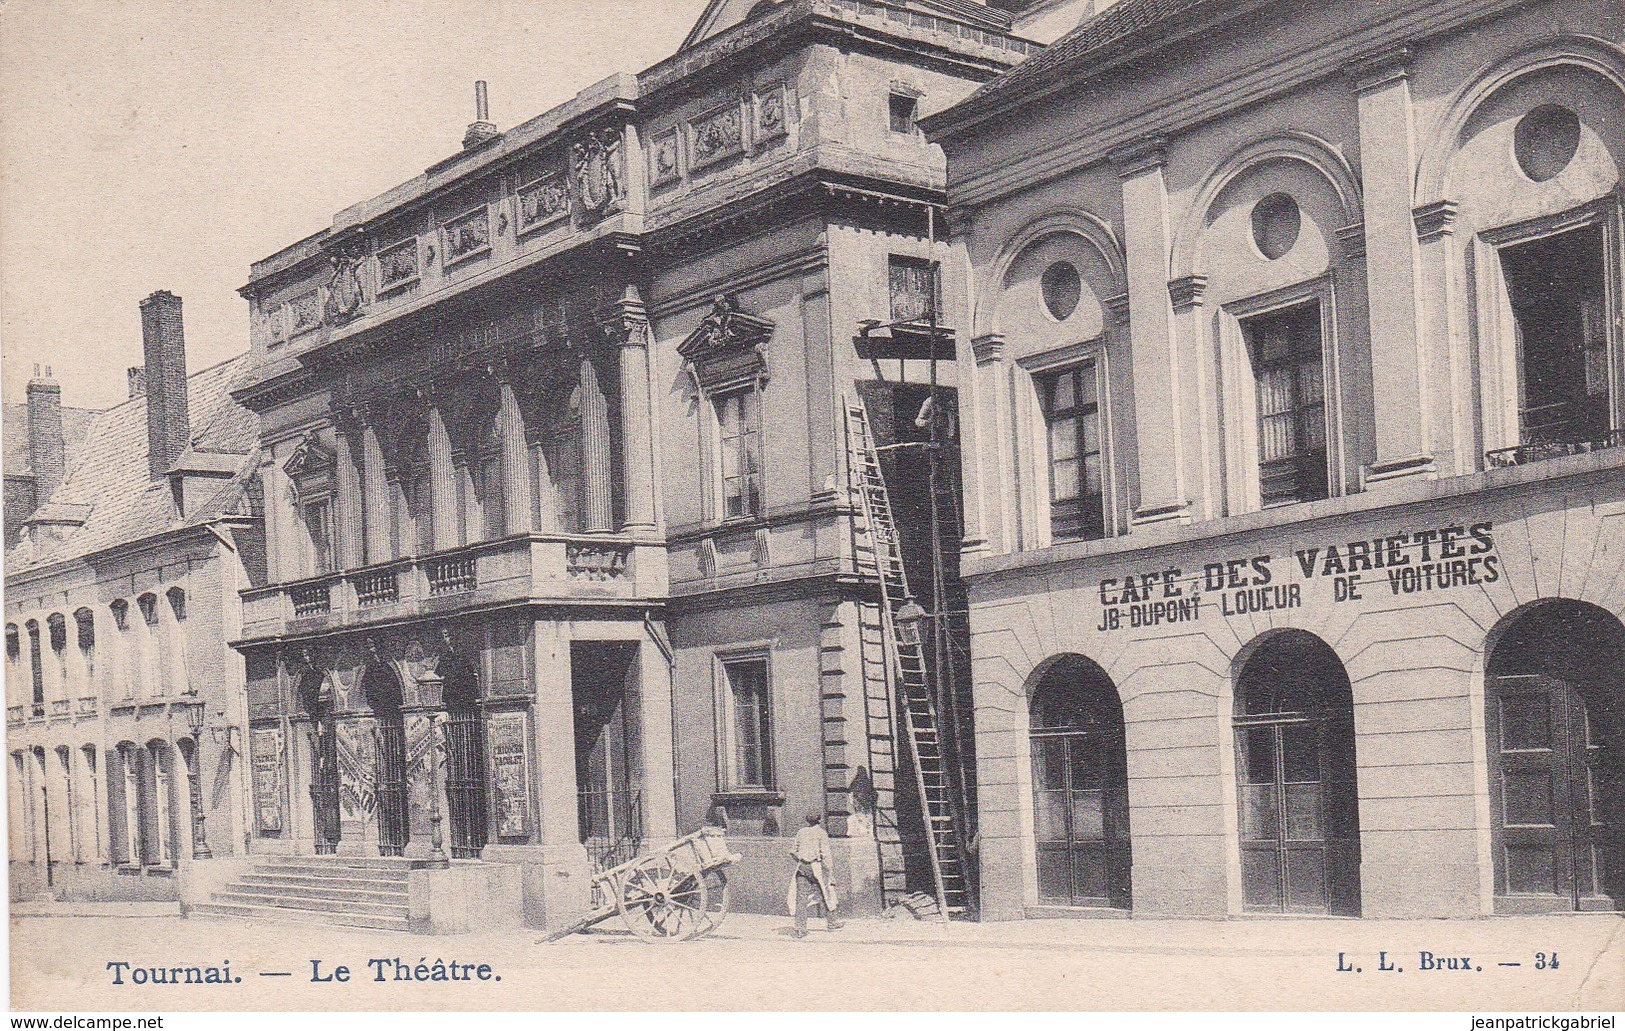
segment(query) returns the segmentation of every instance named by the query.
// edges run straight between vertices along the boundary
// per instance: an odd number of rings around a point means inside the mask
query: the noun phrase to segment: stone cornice
[[[1105,298],[1102,303],[1108,315],[1119,325],[1127,325],[1130,320],[1130,303],[1128,294],[1124,293]]]
[[[1171,304],[1176,313],[1185,311],[1199,305],[1203,302],[1208,281],[1207,277],[1199,274],[1191,274],[1168,282],[1168,287]]]
[[[1350,259],[1364,257],[1366,251],[1365,228],[1363,221],[1335,230],[1335,235],[1344,248],[1345,256]]]
[[[1149,136],[1178,134],[1237,111],[1303,89],[1307,84],[1342,75],[1355,58],[1403,43],[1420,46],[1425,41],[1523,7],[1521,0],[1424,0],[1376,24],[1274,60],[1259,60],[1223,78],[1191,83],[1164,99],[1127,114],[1115,113],[1107,123],[1084,127],[1065,141],[1035,138],[1026,154],[1001,150],[1001,161],[954,185],[952,200],[955,210],[984,206],[1043,182],[1106,162],[1112,152]],[[1011,111],[1045,99],[1044,95],[1030,94],[1014,99],[1004,110]],[[951,139],[944,143],[952,151]]]
[[[1167,137],[1153,136],[1131,142],[1110,152],[1106,158],[1115,168],[1120,177],[1127,178],[1155,169],[1163,168],[1167,161]]]
[[[972,342],[972,350],[975,363],[980,365],[1004,360],[1006,350],[1006,342],[1003,334],[993,333],[975,338]]]
[[[1406,43],[1396,43],[1380,50],[1361,54],[1346,64],[1343,70],[1357,91],[1366,92],[1408,78],[1410,65],[1414,58],[1414,50]]]
[[[1415,208],[1413,212],[1413,220],[1419,240],[1424,242],[1450,234],[1453,230],[1457,216],[1458,206],[1456,202],[1446,199]]]

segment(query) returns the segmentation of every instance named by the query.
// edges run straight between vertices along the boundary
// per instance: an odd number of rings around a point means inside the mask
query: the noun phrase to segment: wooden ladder
[[[930,682],[917,627],[900,634],[895,616],[911,597],[886,486],[863,403],[845,403],[849,484],[860,503],[861,525],[855,528],[855,558],[859,572],[875,575],[882,589],[882,601],[878,606],[880,639],[894,683],[903,732],[912,752],[915,783],[928,836],[928,847],[939,911],[943,918],[967,912],[968,885],[950,798],[950,787]],[[866,694],[870,666],[865,662]]]

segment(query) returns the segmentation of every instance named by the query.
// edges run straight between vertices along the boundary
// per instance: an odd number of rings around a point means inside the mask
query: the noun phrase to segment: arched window
[[[1132,867],[1123,711],[1116,687],[1097,663],[1073,654],[1054,661],[1034,688],[1028,706],[1034,797],[1034,828],[1039,904],[1075,907],[1130,908]]]
[[[120,631],[125,631],[129,630],[128,609],[128,602],[123,599],[116,599],[111,602],[109,607],[113,618],[115,627]]]
[[[1530,912],[1615,910],[1625,905],[1625,799],[1616,786],[1625,784],[1625,703],[1620,694],[1620,671],[1625,669],[1625,627],[1612,613],[1587,603],[1553,599],[1514,613],[1492,632],[1485,694],[1496,909],[1502,912]]]
[[[180,586],[169,588],[165,595],[176,623],[184,622],[186,618],[186,593]]]
[[[158,622],[158,607],[156,595],[149,592],[138,596],[137,603],[144,622],[148,628],[156,627]]]
[[[95,673],[95,625],[94,614],[90,608],[80,608],[74,612],[77,635],[77,645],[86,665],[87,676],[93,677]]]
[[[1244,908],[1254,911],[1360,915],[1359,817],[1351,684],[1337,653],[1317,637],[1301,630],[1273,631],[1246,648],[1236,676],[1234,711]]]
[[[66,620],[62,613],[52,613],[47,618],[47,624],[49,631],[51,649],[60,655],[67,647]]]
[[[42,658],[41,631],[37,621],[31,619],[26,625],[29,641],[29,655],[31,666],[31,699],[33,715],[39,716],[44,715],[45,695]]]

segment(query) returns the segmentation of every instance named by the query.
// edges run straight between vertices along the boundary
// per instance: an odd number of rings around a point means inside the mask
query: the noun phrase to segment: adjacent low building
[[[228,387],[244,366],[242,357],[187,376],[180,297],[161,291],[141,302],[145,392],[87,420],[81,444],[48,498],[22,523],[19,542],[5,556],[5,617],[11,898],[75,901],[180,900],[205,859],[243,853],[245,838],[243,661],[225,642],[239,635],[239,591],[263,579],[263,539],[251,489],[257,463],[257,421],[229,398]]]
[[[1409,917],[1618,908],[1625,900],[1625,321],[1621,239],[1625,127],[1625,13],[1617,3],[1408,0],[1379,4],[1123,0],[925,126],[949,154],[950,215],[960,259],[975,282],[961,362],[967,532],[964,553],[973,638],[984,916],[1000,919],[1055,913],[1193,916],[1300,913]]]

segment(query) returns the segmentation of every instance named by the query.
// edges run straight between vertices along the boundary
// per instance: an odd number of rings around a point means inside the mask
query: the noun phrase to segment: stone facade
[[[948,153],[954,243],[975,284],[964,323],[966,558],[974,660],[984,916],[998,920],[1053,912],[1193,916],[1287,911],[1409,917],[1618,907],[1623,900],[1620,670],[1625,667],[1622,506],[1621,186],[1625,69],[1620,9],[1608,3],[1172,4],[1124,0],[925,127]]]
[[[1035,48],[1010,34],[1008,16],[976,5],[916,3],[912,12],[853,0],[808,0],[772,5],[717,0],[678,54],[638,75],[615,75],[554,110],[501,133],[478,116],[462,151],[394,190],[339,213],[328,230],[257,263],[243,292],[251,308],[252,366],[235,395],[261,416],[270,582],[243,595],[252,763],[271,772],[255,788],[254,851],[437,860],[434,815],[444,812],[450,878],[478,870],[480,901],[434,927],[565,924],[592,904],[591,873],[714,822],[745,857],[730,879],[735,905],[773,912],[782,907],[786,841],[809,809],[828,814],[842,882],[858,912],[883,904],[869,783],[874,776],[857,655],[858,609],[877,595],[854,565],[841,399],[869,390],[886,419],[913,420],[927,363],[888,363],[886,387],[851,345],[862,320],[893,321],[893,263],[926,269],[949,252],[929,239],[945,176],[940,153],[916,131],[915,116],[946,107]],[[441,778],[423,767],[425,741],[438,732],[452,744]],[[940,291],[963,293],[964,276],[950,273]]]
[[[73,465],[47,499],[22,525],[19,544],[6,554],[6,671],[11,893],[14,900],[103,901],[177,901],[207,890],[217,865],[243,854],[246,843],[243,660],[227,643],[240,633],[240,591],[264,576],[259,518],[246,487],[257,430],[250,415],[230,402],[228,386],[247,364],[243,358],[186,377],[179,298],[162,292],[147,300],[167,310],[168,327],[149,326],[149,360],[164,362],[173,372],[165,388],[189,395],[191,424],[186,401],[168,405],[182,449],[160,464],[151,460],[147,398],[133,399],[89,419]]]

